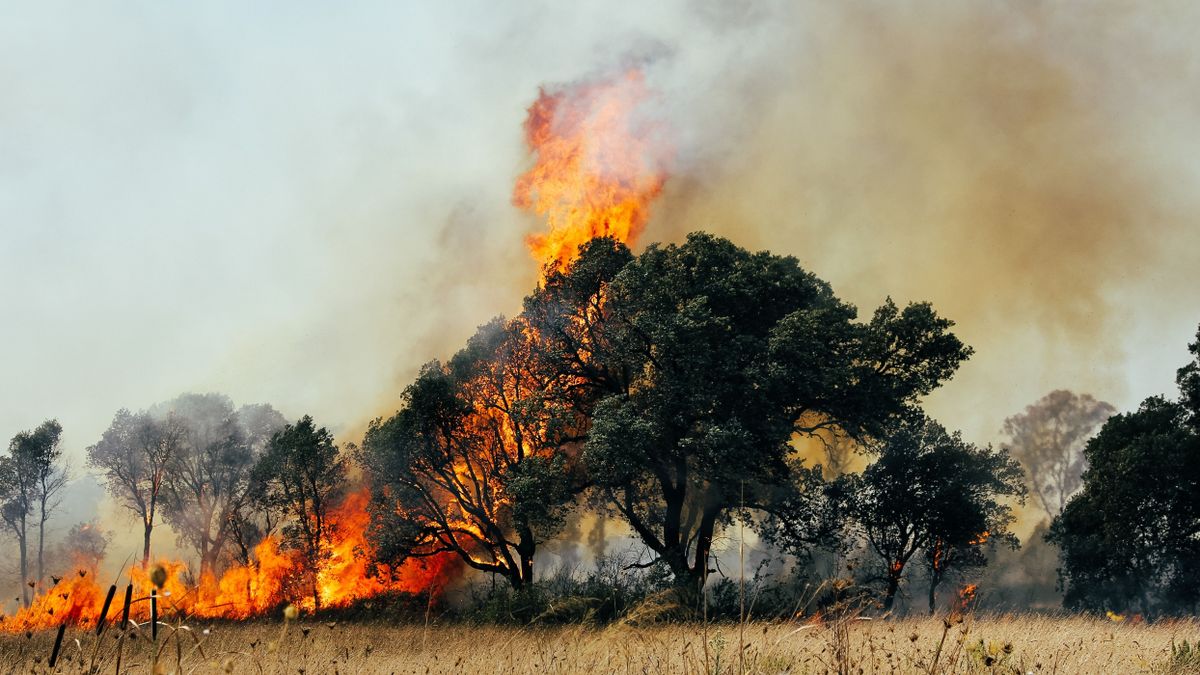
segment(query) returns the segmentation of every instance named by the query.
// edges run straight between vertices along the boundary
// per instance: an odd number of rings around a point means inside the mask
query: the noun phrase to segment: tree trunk
[[[42,583],[42,579],[46,579],[46,551],[46,502],[42,501],[42,511],[37,521],[37,583],[40,587]]]
[[[37,560],[37,581],[40,587],[40,585],[44,577],[44,542],[45,520],[44,505],[39,524],[39,534]]]
[[[696,536],[696,548],[694,554],[694,562],[691,569],[692,578],[697,587],[702,590],[707,578],[709,558],[715,527],[716,519],[719,509],[710,506],[703,515]]]
[[[24,533],[18,535],[19,554],[20,558],[19,562],[20,568],[22,596],[23,607],[29,607],[31,603],[30,594],[30,588],[27,582],[29,581],[28,569],[27,546],[27,538]]]
[[[153,524],[145,521],[144,526],[144,541],[142,567],[144,570],[148,569],[149,565],[151,549],[151,537]]]
[[[936,611],[936,589],[940,582],[940,575],[932,574],[929,581],[928,596],[928,605],[930,616],[934,615]]]
[[[510,585],[514,591],[519,591],[524,587],[525,583],[521,576],[519,570],[513,570],[502,573],[508,580]]]
[[[203,541],[200,548],[199,577],[202,585],[205,584],[206,578],[215,573],[215,568],[212,551],[207,541]]]
[[[899,574],[889,573],[887,581],[887,587],[883,607],[884,612],[890,612],[893,606],[896,594],[897,594],[900,580]]]
[[[520,568],[518,572],[522,585],[534,582],[534,555],[536,551],[536,541],[531,530],[527,527],[520,530],[520,538],[517,547],[517,552]]]

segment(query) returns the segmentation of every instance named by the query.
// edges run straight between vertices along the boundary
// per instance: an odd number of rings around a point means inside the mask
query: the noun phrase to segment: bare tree
[[[1052,518],[1062,513],[1068,500],[1082,485],[1082,475],[1087,466],[1083,451],[1087,441],[1103,422],[1115,413],[1114,407],[1087,394],[1079,394],[1066,390],[1055,390],[1027,408],[1023,413],[1007,418],[1002,432],[1009,438],[1005,445],[1026,470],[1028,488],[1043,510]]]
[[[89,466],[101,470],[106,478],[109,493],[119,504],[136,514],[143,526],[143,567],[148,566],[151,552],[151,536],[157,517],[168,465],[179,450],[185,429],[172,415],[158,421],[146,412],[134,414],[123,408],[117,414],[99,442],[87,449]]]
[[[62,463],[61,435],[63,427],[55,420],[48,420],[32,431],[23,431],[14,436],[10,443],[8,454],[0,464],[0,492],[5,498],[0,515],[17,538],[22,582],[22,599],[27,607],[30,600],[29,589],[40,584],[45,572],[45,536],[46,524],[61,501],[60,494],[67,481],[67,472]],[[29,540],[32,526],[37,528],[36,577],[31,578],[29,567]]]

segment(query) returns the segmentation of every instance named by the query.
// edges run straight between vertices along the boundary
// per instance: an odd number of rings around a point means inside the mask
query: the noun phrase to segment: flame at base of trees
[[[290,602],[309,612],[316,608],[307,568],[294,552],[283,549],[279,538],[270,535],[256,546],[251,564],[232,566],[217,579],[210,575],[193,585],[187,564],[177,561],[161,561],[151,568],[160,567],[165,571],[165,581],[157,592],[160,616],[179,611],[194,617],[235,620],[268,615]],[[315,575],[322,609],[345,607],[355,602],[387,593],[412,593],[437,597],[461,570],[461,561],[449,554],[409,562],[394,569],[371,565],[371,547],[366,538],[369,493],[364,490],[350,494],[331,516],[335,534]],[[17,632],[52,628],[64,623],[88,627],[97,624],[107,590],[97,581],[94,569],[79,569],[36,596],[31,605],[10,616],[0,616],[0,631]],[[134,601],[130,608],[130,618],[140,623],[150,618],[151,571],[135,567],[130,573]],[[124,603],[115,601],[108,610],[107,621],[120,621]]]

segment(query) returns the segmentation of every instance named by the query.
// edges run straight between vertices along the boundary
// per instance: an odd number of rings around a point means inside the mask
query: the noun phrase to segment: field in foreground
[[[167,640],[169,627],[159,634],[161,653],[157,670],[152,667],[152,650],[145,639],[125,640],[121,672],[144,673],[485,673],[809,673],[844,672],[889,673],[1200,673],[1200,656],[1184,648],[1200,639],[1200,623],[1193,621],[1133,625],[1079,617],[998,616],[971,618],[948,625],[939,618],[787,624],[712,625],[686,624],[636,628],[631,626],[531,628],[447,626],[396,626],[379,624],[309,622],[240,624],[194,625],[178,632],[181,641]],[[108,631],[98,646],[93,632],[68,630],[56,669],[46,667],[55,637],[54,632],[0,636],[0,671],[7,673],[51,672],[116,672],[117,631]],[[741,661],[738,654],[739,633],[744,631],[745,645]]]

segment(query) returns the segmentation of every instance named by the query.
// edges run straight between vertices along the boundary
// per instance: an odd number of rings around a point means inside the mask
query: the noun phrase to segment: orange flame
[[[252,564],[232,566],[217,579],[210,576],[192,585],[187,565],[177,561],[161,561],[156,564],[166,572],[166,579],[158,593],[160,612],[164,617],[178,611],[200,618],[242,619],[266,615],[290,601],[309,611],[315,604],[306,587],[297,587],[294,580],[306,572],[298,557],[280,547],[280,540],[272,535],[255,546]],[[437,596],[461,568],[458,559],[447,554],[405,564],[394,570],[383,567],[373,571],[369,565],[372,549],[366,537],[369,493],[364,490],[350,494],[330,515],[335,534],[316,579],[322,608],[344,607],[356,601],[390,592],[429,593],[431,598]],[[55,627],[64,622],[89,627],[97,623],[106,591],[88,570],[82,569],[60,580],[35,598],[31,605],[8,617],[0,616],[0,631],[17,632]],[[130,574],[135,599],[129,617],[138,622],[148,620],[150,614],[149,595],[153,587],[148,570],[134,568]],[[119,620],[123,608],[120,593],[109,608],[108,621]]]
[[[533,167],[517,179],[512,200],[518,207],[535,213],[547,219],[548,232],[530,236],[527,241],[532,254],[540,263],[562,269],[576,256],[578,247],[596,236],[609,236],[631,245],[643,228],[649,216],[649,206],[663,188],[674,153],[662,133],[662,125],[648,116],[644,108],[651,97],[641,70],[632,69],[619,76],[575,85],[551,92],[543,88],[528,112],[524,126],[526,142],[536,158]]]
[[[978,584],[967,584],[961,588],[958,594],[958,599],[956,609],[960,612],[966,611],[975,601],[978,588]]]

